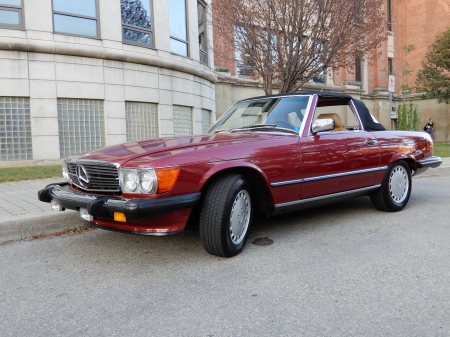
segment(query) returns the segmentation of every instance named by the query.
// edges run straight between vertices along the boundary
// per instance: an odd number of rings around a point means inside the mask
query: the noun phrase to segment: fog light
[[[62,211],[65,209],[55,200],[51,200],[51,204],[52,210],[57,211]]]
[[[124,213],[116,212],[114,212],[114,220],[117,221],[121,222],[125,222],[127,221],[126,217]]]
[[[80,213],[80,217],[84,220],[89,221],[93,221],[94,219],[94,217],[89,214],[86,208],[80,208],[79,213]]]

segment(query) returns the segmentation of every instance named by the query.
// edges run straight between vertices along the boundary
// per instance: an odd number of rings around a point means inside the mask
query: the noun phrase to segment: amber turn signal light
[[[158,182],[158,188],[156,193],[164,193],[170,191],[175,183],[178,177],[180,169],[177,167],[171,167],[169,168],[165,168],[155,169],[156,174]]]
[[[120,212],[114,212],[114,220],[120,222],[126,222],[127,220],[125,214]]]

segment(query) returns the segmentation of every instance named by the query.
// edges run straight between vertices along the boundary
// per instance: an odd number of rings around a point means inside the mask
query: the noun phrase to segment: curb
[[[53,233],[62,232],[69,229],[80,228],[88,228],[78,219],[77,212],[73,211],[63,211],[65,212],[56,213],[52,215],[25,217],[21,217],[16,220],[9,221],[0,223],[0,243],[3,243],[11,241],[17,241],[31,238],[37,236],[55,234]]]

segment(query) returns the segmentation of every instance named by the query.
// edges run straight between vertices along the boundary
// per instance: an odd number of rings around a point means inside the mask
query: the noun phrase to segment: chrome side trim
[[[377,189],[381,187],[381,183],[377,185],[372,186],[359,189],[350,190],[348,191],[331,194],[323,196],[316,197],[310,198],[279,204],[274,205],[275,209],[289,206],[301,204],[311,202],[322,200],[325,200],[331,198],[342,196],[349,194],[359,193],[360,192],[364,192]]]
[[[271,183],[271,187],[276,187],[288,185],[308,182],[322,180],[326,179],[335,178],[360,174],[373,172],[386,170],[388,167],[386,166],[385,166],[377,168],[360,170],[336,174],[320,176],[316,177],[301,179],[281,182],[273,183]]]
[[[305,111],[306,113],[303,117],[299,132],[300,137],[302,135],[306,126],[306,122],[310,113],[311,108],[314,97],[318,95],[310,95],[309,98],[307,106]]]
[[[305,181],[302,179],[297,179],[299,180],[283,181],[285,182],[270,183],[271,187],[276,187],[288,185],[302,183]]]

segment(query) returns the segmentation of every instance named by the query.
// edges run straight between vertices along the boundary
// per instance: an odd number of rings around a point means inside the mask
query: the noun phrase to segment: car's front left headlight
[[[136,193],[151,194],[155,194],[158,187],[156,175],[154,169],[144,169],[122,168],[120,171],[120,185],[123,192],[128,193]]]

